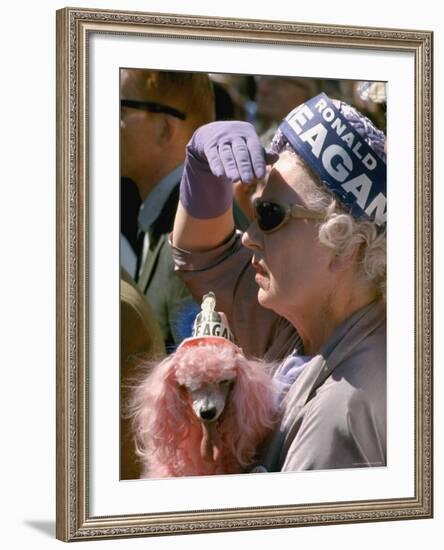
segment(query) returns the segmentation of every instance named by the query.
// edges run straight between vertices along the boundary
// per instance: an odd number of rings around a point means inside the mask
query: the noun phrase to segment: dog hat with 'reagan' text
[[[200,344],[207,344],[230,345],[235,346],[233,335],[229,327],[227,319],[224,313],[215,311],[216,303],[215,293],[210,291],[202,297],[201,310],[195,318],[192,329],[192,336],[182,341],[178,349],[185,347],[196,346]]]

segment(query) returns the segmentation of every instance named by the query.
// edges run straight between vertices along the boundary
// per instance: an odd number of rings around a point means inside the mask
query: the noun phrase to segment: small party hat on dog
[[[214,292],[211,291],[203,296],[201,310],[195,318],[192,329],[192,336],[182,341],[178,349],[185,347],[196,346],[203,344],[235,345],[234,338],[229,326],[226,316],[223,312],[219,312],[215,310],[216,306],[216,298]]]

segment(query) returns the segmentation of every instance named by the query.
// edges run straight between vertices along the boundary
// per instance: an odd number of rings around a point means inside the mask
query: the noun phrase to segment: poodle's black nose
[[[217,411],[216,407],[214,406],[210,406],[208,407],[202,407],[199,412],[201,418],[205,421],[210,421],[214,419],[216,415]]]

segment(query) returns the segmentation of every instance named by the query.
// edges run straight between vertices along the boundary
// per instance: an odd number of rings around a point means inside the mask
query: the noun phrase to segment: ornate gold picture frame
[[[57,12],[57,537],[62,541],[291,527],[326,524],[428,518],[433,513],[432,413],[432,32],[422,31],[292,23],[65,8]],[[408,56],[411,61],[414,75],[409,90],[413,100],[410,107],[412,150],[412,208],[404,213],[412,227],[413,291],[405,300],[412,303],[412,368],[410,374],[414,398],[407,396],[411,402],[406,421],[411,422],[411,477],[405,480],[411,487],[411,494],[393,492],[389,497],[348,499],[339,494],[334,499],[310,501],[273,501],[245,506],[223,504],[209,508],[180,508],[153,504],[135,513],[124,506],[111,514],[96,510],[92,490],[97,470],[93,460],[91,442],[98,432],[91,429],[93,412],[91,388],[95,387],[91,355],[95,337],[91,332],[91,316],[109,315],[92,306],[92,258],[98,248],[91,246],[93,220],[99,205],[90,199],[93,178],[91,91],[96,84],[89,71],[96,51],[91,45],[95,36],[108,39],[162,41],[181,56],[181,45],[190,44],[202,48],[216,45],[242,47],[258,46],[263,54],[277,46],[303,53],[336,51],[346,56],[352,53]],[[389,132],[389,148],[397,133],[407,132],[400,126]],[[108,181],[108,192],[118,194],[118,182]],[[150,480],[144,482],[147,503],[150,498]],[[389,348],[405,344],[389,337]],[[118,132],[118,108],[108,114],[116,117],[116,136]],[[174,480],[168,480],[169,489],[174,496]],[[396,383],[389,366],[389,385]],[[110,377],[109,386],[118,385],[117,378]],[[113,420],[118,430],[118,409]],[[102,360],[95,352],[94,361]]]

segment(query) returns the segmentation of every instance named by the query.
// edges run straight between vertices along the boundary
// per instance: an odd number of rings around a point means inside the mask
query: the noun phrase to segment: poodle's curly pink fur
[[[174,354],[155,366],[138,386],[134,393],[131,409],[138,453],[144,465],[143,477],[167,477],[240,473],[253,462],[258,445],[263,442],[277,418],[276,394],[267,364],[261,361],[247,360],[236,346],[201,344],[197,346],[180,348]],[[197,387],[202,384],[219,382],[227,378],[234,378],[234,384],[226,405],[217,425],[218,436],[221,443],[221,451],[216,461],[209,461],[202,458],[200,451],[202,425],[192,410],[188,392],[184,389],[184,385]]]

